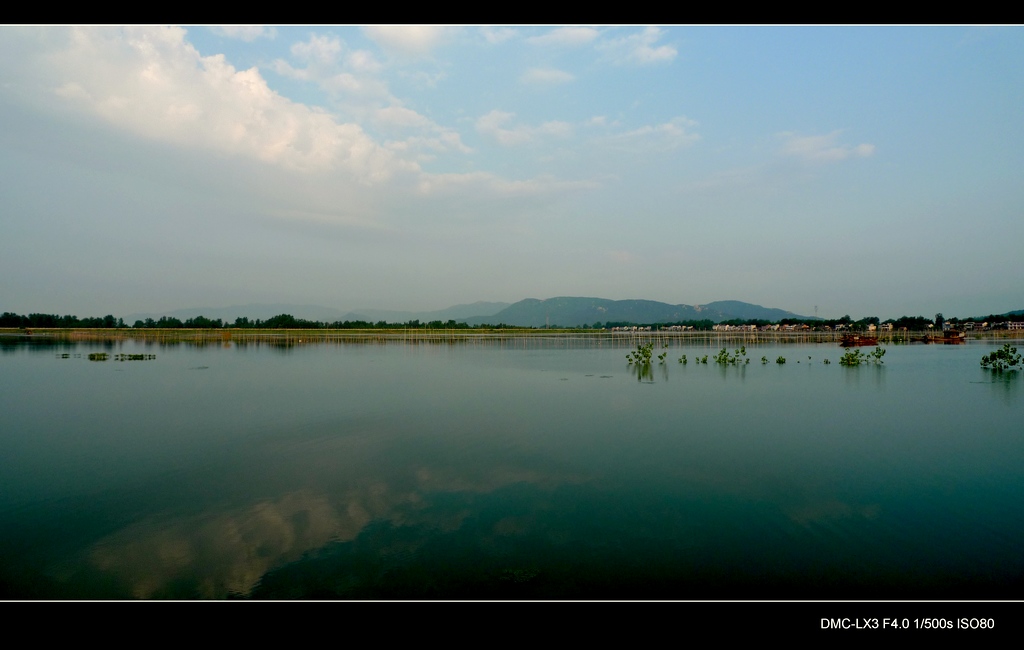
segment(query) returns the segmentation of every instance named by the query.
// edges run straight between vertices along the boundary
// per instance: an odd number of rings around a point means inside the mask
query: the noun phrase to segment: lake
[[[721,367],[712,360],[721,345],[671,342],[645,373],[627,365],[628,346],[608,339],[534,338],[497,341],[281,344],[227,341],[208,345],[39,341],[7,337],[0,346],[0,598],[336,598],[373,599],[504,598],[833,599],[1019,598],[1024,581],[1024,372],[994,374],[978,364],[997,344],[889,346],[881,366],[842,367],[836,344],[746,344],[747,365]],[[120,354],[148,356],[119,362]]]

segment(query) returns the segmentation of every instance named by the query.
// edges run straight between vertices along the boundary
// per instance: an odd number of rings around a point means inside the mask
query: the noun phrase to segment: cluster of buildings
[[[810,325],[798,324],[771,324],[758,326],[754,324],[716,324],[712,326],[712,330],[718,332],[765,332],[770,331],[793,332],[803,332],[812,331]],[[992,323],[968,321],[952,325],[948,322],[943,322],[942,331],[948,331],[954,329],[968,331],[980,331],[1006,329],[1011,330],[1024,330],[1024,321],[1012,321]],[[652,326],[619,326],[609,329],[613,332],[652,332]],[[867,324],[867,332],[892,332],[895,328],[892,322],[878,324]],[[814,327],[813,331],[831,331],[839,332],[852,330],[850,325],[839,323],[833,327],[826,325]],[[694,330],[694,326],[677,325],[657,327],[658,331],[666,331],[677,332]],[[906,331],[907,327],[900,327],[900,331]],[[935,327],[929,323],[928,328]]]
[[[987,322],[983,322],[979,323],[974,321],[963,322],[958,324],[958,328],[967,331],[975,331],[998,330],[1006,329],[1009,330],[1024,330],[1024,321],[1017,321],[995,322],[991,323]],[[943,329],[946,330],[950,328],[949,323],[943,323]]]
[[[787,324],[783,325],[777,324],[772,324],[759,326],[752,324],[739,325],[717,324],[712,327],[713,331],[729,331],[746,332],[769,331],[797,332],[808,331],[812,328],[805,324]]]

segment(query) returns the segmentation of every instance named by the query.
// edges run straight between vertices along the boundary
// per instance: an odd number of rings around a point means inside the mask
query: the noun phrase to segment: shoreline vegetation
[[[780,331],[671,331],[663,330],[641,331],[608,331],[573,328],[546,329],[524,328],[380,328],[354,329],[158,328],[127,328],[0,328],[0,337],[43,340],[55,342],[103,342],[134,341],[158,343],[191,343],[195,344],[264,342],[290,345],[329,342],[382,342],[449,343],[483,341],[521,340],[633,344],[637,341],[671,342],[716,345],[723,342],[737,341],[745,344],[814,343],[839,343],[847,332],[823,331],[786,332]],[[928,334],[929,330],[877,333],[878,343],[884,345],[915,344],[918,337]],[[989,330],[967,333],[967,340],[1024,340],[1024,330]]]
[[[246,329],[269,330],[287,329],[365,330],[454,329],[489,330],[497,329],[528,330],[666,331],[700,331],[749,328],[793,331],[901,332],[941,331],[944,327],[959,330],[988,330],[1009,329],[1012,324],[1024,325],[1024,309],[997,315],[991,314],[985,317],[945,318],[940,312],[932,319],[921,316],[904,316],[883,321],[874,315],[855,320],[848,315],[838,318],[785,317],[773,320],[754,317],[706,318],[694,319],[634,318],[598,320],[592,323],[580,313],[554,315],[541,324],[521,322],[529,316],[520,314],[508,322],[498,313],[497,320],[485,321],[479,318],[456,320],[348,320],[324,321],[303,319],[284,313],[266,319],[238,317],[232,321],[198,315],[184,320],[170,316],[137,320],[132,325],[112,315],[80,318],[74,315],[31,313],[26,316],[10,312],[0,313],[0,329]],[[569,319],[574,325],[566,325],[563,319]]]
[[[965,330],[965,339],[1024,339],[1024,332],[1015,321],[1024,321],[1024,312],[989,316],[983,323],[936,315],[934,320],[907,316],[882,322],[876,317],[827,319],[784,318],[778,321],[739,319],[716,322],[708,319],[648,323],[600,321],[573,327],[510,325],[504,322],[469,325],[465,321],[447,320],[392,322],[345,321],[325,322],[297,318],[284,313],[265,320],[237,317],[233,323],[199,316],[182,321],[173,317],[139,320],[130,326],[115,316],[81,318],[71,315],[33,313],[25,316],[5,311],[0,317],[0,338],[58,342],[83,341],[110,342],[130,340],[165,343],[186,342],[202,345],[218,342],[264,342],[287,345],[332,341],[347,342],[403,341],[412,342],[454,342],[520,340],[635,344],[645,342],[719,345],[725,342],[756,343],[838,343],[851,334],[866,335],[880,344],[943,343],[939,338],[944,329]]]

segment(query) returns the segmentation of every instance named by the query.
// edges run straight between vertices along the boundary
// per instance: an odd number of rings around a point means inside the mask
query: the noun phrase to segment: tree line
[[[325,322],[297,318],[289,314],[281,314],[264,320],[239,317],[232,322],[220,319],[210,319],[200,315],[186,320],[165,316],[157,320],[150,318],[135,321],[131,328],[190,329],[218,329],[229,328],[254,329],[536,329],[502,323],[471,326],[464,322],[435,320],[427,322],[412,319],[404,323],[374,322],[360,320]],[[835,319],[798,319],[788,318],[778,321],[778,325],[806,325],[812,329],[835,328],[840,325],[851,330],[866,330],[871,326],[890,322],[897,331],[903,328],[913,331],[927,330],[931,327],[942,327],[943,321],[955,326],[967,321],[988,322],[1024,321],[1024,312],[965,319],[954,318],[944,319],[941,313],[931,319],[921,316],[908,316],[882,321],[874,316],[854,320],[848,315]],[[26,316],[5,311],[0,317],[0,328],[128,328],[123,319],[112,316],[77,318],[77,316],[33,313]],[[672,326],[685,326],[700,330],[711,330],[716,323],[708,318],[667,323],[596,322],[592,325],[583,325],[581,329],[600,329],[616,327],[649,326],[653,328],[664,328]],[[727,325],[755,325],[759,327],[777,323],[760,319],[734,319],[721,322]]]
[[[371,322],[362,320],[325,322],[297,318],[289,314],[281,314],[264,320],[239,317],[233,322],[199,316],[182,320],[174,317],[164,316],[157,320],[150,318],[135,321],[131,328],[144,329],[216,329],[231,328],[254,329],[469,329],[469,324],[453,320],[421,322],[417,320],[411,320],[405,323]],[[80,318],[76,316],[32,313],[26,316],[5,311],[0,317],[0,328],[128,328],[124,320],[110,315],[92,318]],[[515,327],[501,323],[496,325],[480,325],[485,328],[508,328]]]
[[[61,316],[53,314],[43,314],[33,313],[25,316],[5,311],[0,317],[0,327],[7,328],[122,328],[126,326],[122,319],[112,316],[79,318],[72,315]]]

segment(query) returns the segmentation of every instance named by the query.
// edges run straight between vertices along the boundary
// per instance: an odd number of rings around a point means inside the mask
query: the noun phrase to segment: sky
[[[974,26],[917,27],[557,26],[210,26],[0,27],[0,311],[93,316],[260,303],[316,304],[339,309],[435,310],[462,303],[570,296],[656,300],[680,305],[735,299],[821,317],[972,316],[1024,308],[1024,28]]]

